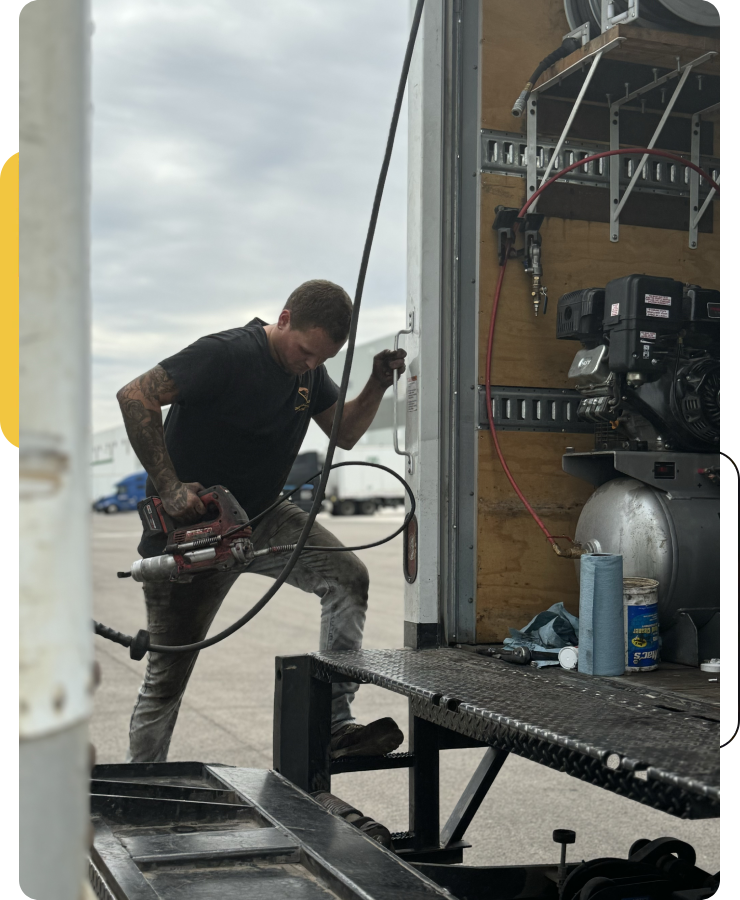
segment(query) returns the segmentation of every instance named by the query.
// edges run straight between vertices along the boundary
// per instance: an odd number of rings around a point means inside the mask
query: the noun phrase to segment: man
[[[123,387],[117,394],[131,445],[148,473],[147,492],[159,495],[166,511],[179,522],[195,522],[206,512],[197,492],[219,483],[229,489],[252,519],[279,497],[312,417],[329,436],[339,391],[323,364],[339,352],[349,333],[352,304],[344,289],[328,281],[316,280],[304,283],[291,294],[275,325],[256,318],[244,326],[204,337]],[[309,551],[302,553],[287,582],[321,598],[320,648],[330,650],[359,649],[362,639],[369,585],[367,569],[354,554]],[[165,761],[180,704],[198,654],[149,654],[146,672],[132,716],[128,762]],[[197,576],[190,584],[144,583],[149,630],[159,644],[183,645],[204,639],[219,607],[240,572],[232,571]],[[355,723],[349,707],[358,686],[352,682],[332,685],[332,757],[391,753],[404,739],[396,723],[388,717],[364,726]],[[375,357],[371,377],[360,395],[345,405],[337,444],[350,450],[371,424],[395,371],[403,373],[405,350],[385,351]],[[286,500],[256,524],[252,536],[255,549],[297,542],[308,514]],[[277,577],[288,558],[284,553],[255,558],[246,571]],[[312,546],[340,546],[340,542],[320,524],[314,523],[308,542]],[[143,538],[138,550],[144,558],[164,552],[165,539]],[[163,427],[161,407],[172,404]]]

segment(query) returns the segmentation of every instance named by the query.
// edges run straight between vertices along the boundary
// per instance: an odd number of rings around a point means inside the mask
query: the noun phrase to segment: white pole
[[[19,228],[20,336],[20,883],[25,893],[36,900],[79,900],[82,893],[89,828],[87,721],[91,703],[92,648],[87,476],[89,383],[88,154],[90,17],[88,0],[36,0],[23,8],[20,18],[20,205]]]

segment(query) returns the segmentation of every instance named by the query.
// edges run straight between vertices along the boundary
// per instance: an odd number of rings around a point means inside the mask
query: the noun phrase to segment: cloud
[[[374,0],[369,4],[332,0],[93,0],[93,67],[92,244],[94,429],[119,422],[114,391],[133,376],[202,334],[243,323],[256,315],[271,320],[296,284],[315,276],[335,280],[354,294],[356,275],[400,70],[407,32],[407,4],[395,0]],[[363,300],[359,340],[369,340],[402,326],[405,301],[405,219],[406,121],[401,122]]]

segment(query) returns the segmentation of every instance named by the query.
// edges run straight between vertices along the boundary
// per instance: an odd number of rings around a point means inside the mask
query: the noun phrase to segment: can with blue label
[[[624,593],[625,647],[626,654],[625,672],[636,673],[652,671],[658,667],[659,657],[658,580],[642,577],[628,577],[623,579]]]

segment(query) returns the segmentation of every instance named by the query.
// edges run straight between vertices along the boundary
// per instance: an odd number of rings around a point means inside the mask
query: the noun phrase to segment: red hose
[[[518,497],[544,534],[548,541],[558,553],[562,552],[558,547],[553,536],[527,500],[510,471],[500,447],[494,422],[491,393],[491,380],[492,352],[497,312],[512,241],[508,241],[505,250],[504,260],[501,265],[493,300],[486,359],[486,408],[490,431],[497,456],[505,474]],[[523,219],[530,206],[550,185],[568,173],[583,165],[601,158],[627,154],[646,154],[675,160],[699,173],[719,193],[719,186],[698,166],[673,153],[667,151],[638,148],[626,148],[597,153],[574,163],[559,172],[536,190],[520,210],[514,228],[514,235],[518,231],[519,220]]]

